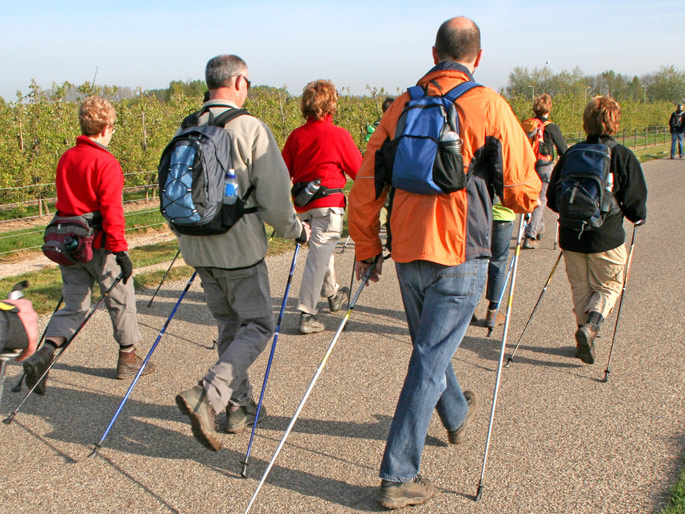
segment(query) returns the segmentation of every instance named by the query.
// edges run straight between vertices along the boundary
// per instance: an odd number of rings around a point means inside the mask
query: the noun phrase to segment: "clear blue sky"
[[[663,64],[685,69],[685,0],[559,1],[535,2],[498,0],[437,2],[353,0],[334,2],[256,0],[235,6],[235,1],[126,0],[91,2],[66,0],[0,1],[2,28],[0,35],[0,96],[15,101],[17,89],[26,94],[32,78],[45,88],[67,81],[78,85],[93,79],[97,67],[96,84],[163,89],[173,80],[202,79],[206,60],[224,52],[240,55],[249,65],[252,83],[287,88],[297,95],[308,81],[325,77],[359,95],[367,92],[366,85],[391,91],[411,85],[431,66],[431,47],[440,22],[457,15],[468,15],[480,26],[484,56],[475,80],[497,89],[504,87],[513,66],[542,67],[547,64],[554,73],[579,66],[588,75],[609,69],[632,76],[657,71]]]

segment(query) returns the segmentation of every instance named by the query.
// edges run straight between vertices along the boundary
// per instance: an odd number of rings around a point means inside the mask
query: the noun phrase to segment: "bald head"
[[[438,60],[450,60],[458,62],[473,62],[477,58],[481,48],[480,43],[480,31],[477,25],[471,19],[464,17],[455,17],[444,22],[440,27],[436,36],[435,49]]]

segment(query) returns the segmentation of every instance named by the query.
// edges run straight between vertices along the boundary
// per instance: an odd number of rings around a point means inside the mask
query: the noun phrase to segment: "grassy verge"
[[[671,488],[671,504],[663,509],[659,514],[685,514],[685,469],[683,469],[680,474],[679,478]]]

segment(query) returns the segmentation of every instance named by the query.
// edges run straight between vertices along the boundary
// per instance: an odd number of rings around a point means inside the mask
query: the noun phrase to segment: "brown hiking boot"
[[[328,298],[329,308],[330,312],[336,312],[340,310],[344,302],[349,302],[350,292],[350,288],[346,287],[339,288],[337,292],[332,296]]]
[[[44,345],[23,363],[23,369],[26,376],[26,383],[29,388],[32,388],[38,381],[41,376],[49,366],[53,358],[54,352],[51,347]],[[47,374],[35,388],[34,392],[40,395],[46,395],[46,388]]]
[[[117,364],[116,375],[116,379],[122,379],[131,378],[135,376],[142,365],[143,359],[138,356],[135,347],[127,351],[120,350]],[[151,362],[149,360],[140,376],[148,375],[152,373],[156,370],[156,366]]]
[[[222,442],[216,430],[216,415],[212,406],[209,402],[203,386],[200,384],[191,389],[178,394],[175,399],[179,410],[190,419],[192,432],[197,441],[207,448],[214,451],[218,451],[221,447]]]
[[[435,486],[427,479],[422,478],[421,475],[417,475],[414,479],[406,482],[394,482],[382,480],[379,492],[377,498],[378,503],[387,509],[398,509],[406,506],[423,504],[435,495]]]
[[[594,345],[594,340],[599,328],[597,324],[593,323],[586,323],[580,327],[575,334],[576,344],[576,357],[587,364],[595,364]]]
[[[468,427],[475,412],[478,406],[478,402],[474,393],[470,391],[464,391],[464,396],[468,405],[468,409],[464,420],[462,424],[459,428],[448,432],[448,439],[450,444],[458,445],[464,442]]]
[[[247,405],[243,406],[231,405],[227,406],[226,413],[227,418],[226,431],[227,433],[234,434],[242,433],[248,426],[253,427],[257,409],[257,405],[252,397],[250,400]],[[261,422],[266,415],[266,409],[263,403],[260,409],[259,421]]]
[[[319,322],[316,315],[308,314],[304,312],[301,312],[299,324],[299,333],[304,334],[317,333],[325,330],[325,326],[323,323]]]

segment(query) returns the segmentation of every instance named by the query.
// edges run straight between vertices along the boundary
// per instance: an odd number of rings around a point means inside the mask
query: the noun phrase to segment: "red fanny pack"
[[[69,266],[82,262],[89,262],[93,256],[93,246],[94,230],[85,216],[63,216],[55,215],[51,222],[46,228],[43,239],[45,244],[41,248],[43,253],[52,261],[62,265]]]

